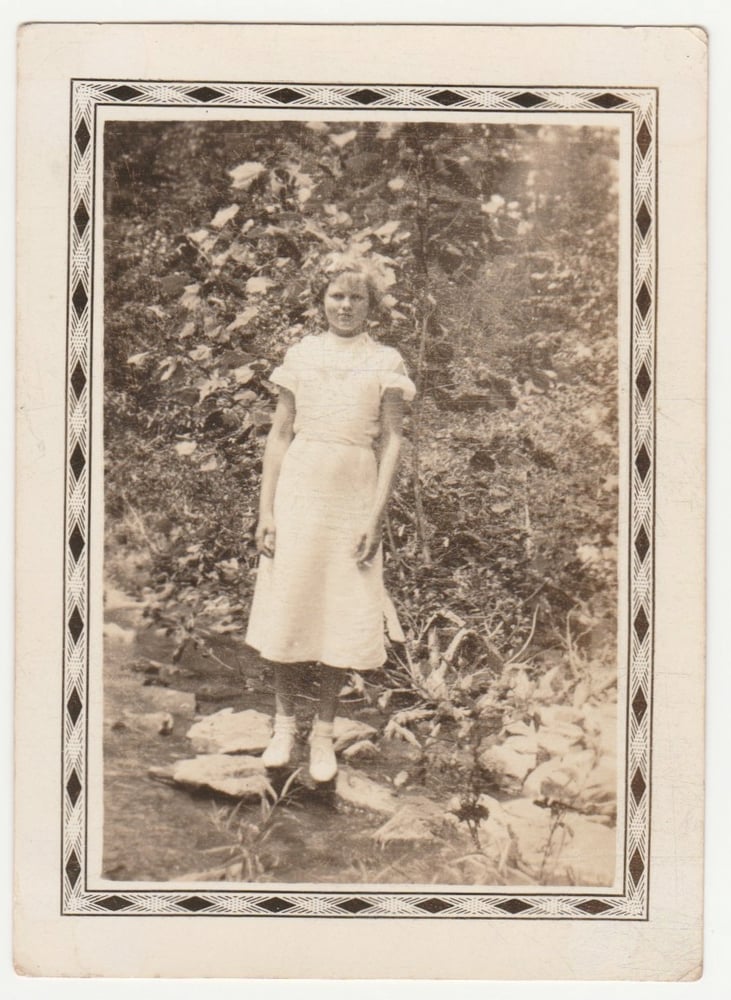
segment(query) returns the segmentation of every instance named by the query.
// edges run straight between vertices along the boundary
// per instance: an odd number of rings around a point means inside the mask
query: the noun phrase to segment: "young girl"
[[[325,262],[324,310],[328,329],[294,344],[270,377],[281,390],[264,454],[257,547],[261,555],[246,641],[275,666],[276,713],[272,738],[262,757],[268,767],[284,766],[290,758],[295,738],[294,693],[297,663],[316,662],[321,665],[319,710],[310,735],[310,773],[316,782],[330,781],[338,771],[331,734],[344,671],[377,669],[385,663],[381,522],[396,472],[401,448],[404,402],[414,398],[415,388],[397,351],[371,339],[365,324],[380,295],[379,274],[367,260],[332,254]],[[377,463],[374,447],[378,441],[380,458]]]

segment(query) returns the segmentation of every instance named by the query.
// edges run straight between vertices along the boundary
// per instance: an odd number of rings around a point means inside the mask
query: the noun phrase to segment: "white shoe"
[[[310,740],[310,763],[309,768],[311,777],[317,782],[322,783],[331,781],[336,775],[338,767],[333,745],[332,737],[328,735],[323,735],[313,731]]]
[[[281,720],[275,717],[274,730],[269,742],[261,757],[263,764],[269,768],[282,767],[289,763],[294,745],[296,733],[296,726],[294,718]]]

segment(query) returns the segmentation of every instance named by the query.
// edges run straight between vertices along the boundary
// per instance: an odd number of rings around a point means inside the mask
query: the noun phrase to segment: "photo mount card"
[[[21,28],[19,56],[18,645],[16,713],[16,968],[35,975],[663,979],[696,979],[701,969],[702,889],[704,574],[705,186],[706,38],[694,28],[179,25],[37,25]],[[440,123],[457,148],[461,131],[480,124],[496,134],[530,125],[550,142],[564,130],[606,131],[616,141],[616,252],[610,262],[616,287],[617,432],[616,726],[610,737],[617,791],[610,864],[598,878],[507,877],[482,882],[375,875],[322,880],[261,877],[253,865],[232,878],[136,869],[127,856],[110,865],[108,842],[123,782],[111,783],[113,733],[137,723],[110,715],[109,653],[104,650],[104,592],[110,555],[104,536],[114,518],[105,453],[114,404],[109,363],[115,321],[106,300],[120,251],[108,240],[113,201],[108,179],[122,163],[109,138],[160,127],[195,129],[209,147],[235,122],[240,131],[331,127],[343,145],[362,122],[425,130]],[[153,818],[134,815],[136,785],[120,819],[143,837]],[[343,946],[336,955],[326,946],[333,923]],[[496,955],[490,944],[495,920],[504,945]],[[110,922],[125,948],[108,947]],[[250,947],[239,952],[243,921]],[[140,286],[138,306],[153,310]],[[502,205],[486,202],[490,219]],[[192,280],[181,294],[197,295]],[[160,200],[150,189],[150,212]]]

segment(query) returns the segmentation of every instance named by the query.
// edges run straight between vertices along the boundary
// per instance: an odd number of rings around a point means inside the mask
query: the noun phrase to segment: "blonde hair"
[[[393,272],[386,269],[378,259],[351,251],[334,252],[328,254],[323,258],[313,283],[313,292],[317,302],[321,302],[329,285],[344,274],[352,274],[362,278],[369,294],[369,309],[379,309],[387,287],[394,279]]]

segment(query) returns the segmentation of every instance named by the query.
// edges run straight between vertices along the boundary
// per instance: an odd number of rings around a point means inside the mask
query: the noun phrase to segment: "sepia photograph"
[[[537,120],[417,121],[374,114],[363,120],[106,120],[103,132],[104,618],[103,825],[102,878],[127,882],[613,887],[617,878],[619,783],[624,767],[618,697],[618,621],[619,441],[618,307],[620,147],[618,126]]]
[[[702,967],[704,663],[703,634],[706,39],[700,28],[590,28],[570,25],[29,24],[19,31],[18,178],[18,523],[14,959],[18,975],[287,979],[697,980]]]

